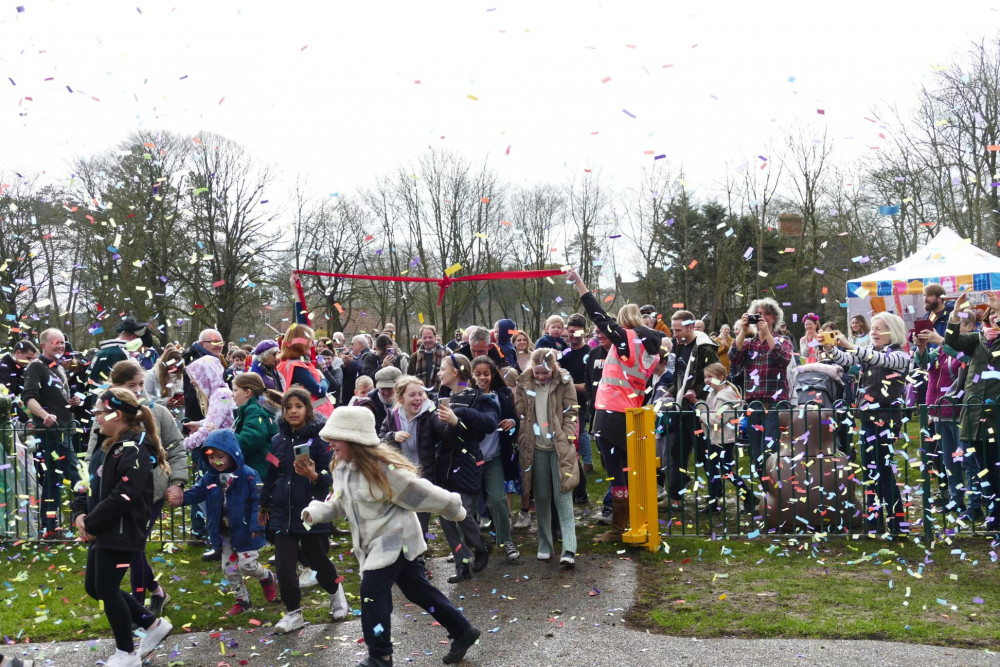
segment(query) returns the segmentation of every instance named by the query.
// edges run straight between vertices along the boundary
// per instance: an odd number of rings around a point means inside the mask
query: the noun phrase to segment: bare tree
[[[272,251],[282,236],[274,223],[280,213],[276,206],[268,204],[267,192],[274,180],[274,168],[255,160],[243,146],[217,135],[203,134],[193,153],[187,181],[190,188],[187,205],[189,209],[197,248],[190,261],[191,270],[184,280],[195,309],[194,328],[214,324],[226,340],[231,338],[236,322],[249,320],[266,298],[259,287],[273,263]]]

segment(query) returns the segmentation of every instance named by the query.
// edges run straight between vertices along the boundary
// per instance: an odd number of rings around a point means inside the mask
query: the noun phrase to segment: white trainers
[[[153,651],[173,629],[172,624],[165,618],[160,617],[155,624],[146,630],[141,639],[139,647],[138,654],[141,664],[141,659]]]
[[[142,667],[142,659],[138,652],[128,653],[116,648],[115,652],[105,663],[106,667]]]
[[[350,612],[350,608],[347,601],[343,585],[341,584],[338,588],[337,592],[329,596],[330,600],[330,614],[334,620],[341,620],[346,619]]]
[[[551,558],[551,553],[548,553],[540,551],[537,554],[537,559],[540,561],[549,561]]]
[[[531,525],[531,520],[530,513],[522,511],[523,512],[519,512],[511,528],[518,529],[528,529]]]
[[[283,633],[293,632],[306,626],[300,609],[292,612],[286,612],[274,627],[276,631]]]

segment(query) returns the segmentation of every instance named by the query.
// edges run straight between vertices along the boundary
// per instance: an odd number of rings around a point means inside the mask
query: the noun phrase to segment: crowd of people
[[[572,571],[578,551],[576,505],[588,505],[587,479],[593,476],[595,448],[606,472],[607,491],[592,519],[602,527],[594,542],[622,542],[629,523],[626,411],[649,404],[660,414],[655,443],[664,466],[658,473],[660,509],[680,513],[694,496],[698,512],[725,512],[727,480],[748,520],[761,520],[766,459],[777,450],[783,433],[779,415],[786,405],[852,406],[851,418],[829,422],[844,445],[857,433],[864,515],[869,532],[905,535],[910,527],[896,480],[895,452],[908,407],[931,403],[929,429],[921,438],[941,487],[936,501],[956,531],[983,521],[988,531],[997,531],[1000,482],[991,404],[1000,399],[1000,374],[995,369],[1000,299],[993,293],[977,308],[963,294],[950,306],[940,285],[927,285],[924,319],[908,333],[900,317],[885,312],[851,318],[848,335],[811,313],[802,317],[804,334],[794,346],[781,306],[771,298],[756,299],[738,320],[709,335],[704,320],[684,309],[662,316],[654,306],[625,305],[612,317],[572,269],[567,281],[577,292],[584,312],[550,316],[536,337],[505,318],[491,326],[466,325],[445,342],[434,325],[425,322],[412,342],[400,339],[391,323],[377,333],[318,337],[302,316],[278,338],[240,347],[207,328],[190,347],[153,345],[150,327],[127,316],[92,357],[74,351],[57,328],[17,340],[0,361],[0,380],[13,400],[13,417],[32,426],[40,493],[37,510],[40,534],[49,539],[83,538],[88,544],[86,592],[102,602],[118,648],[107,665],[138,665],[173,628],[160,614],[170,599],[145,557],[144,545],[165,507],[191,506],[190,534],[206,543],[205,560],[221,562],[237,617],[254,604],[245,578],[257,580],[266,603],[280,598],[286,612],[274,628],[285,633],[302,628],[301,589],[319,585],[329,596],[329,614],[337,621],[351,613],[341,578],[328,554],[331,533],[350,533],[361,568],[361,615],[370,666],[391,665],[391,584],[431,613],[453,640],[444,662],[459,662],[480,633],[432,584],[423,557],[435,515],[455,564],[449,582],[459,584],[487,567],[495,553],[512,563],[522,558],[512,532],[537,532],[536,558]],[[121,590],[123,563],[129,563],[130,591]],[[266,544],[275,548],[270,564],[259,562]],[[750,466],[740,466],[738,452],[745,443]],[[132,631],[142,628],[137,648]],[[805,382],[816,375],[831,382]],[[335,524],[347,517],[349,531]]]

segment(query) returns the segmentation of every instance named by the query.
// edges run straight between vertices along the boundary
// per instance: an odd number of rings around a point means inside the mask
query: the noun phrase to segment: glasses
[[[93,413],[96,416],[111,414],[115,411],[107,410],[94,410]]]

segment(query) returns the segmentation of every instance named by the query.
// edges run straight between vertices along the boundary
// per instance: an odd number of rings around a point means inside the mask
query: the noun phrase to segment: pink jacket
[[[185,371],[193,384],[208,397],[208,407],[201,427],[184,439],[184,446],[188,451],[200,447],[211,431],[217,429],[230,429],[233,425],[235,404],[230,390],[223,379],[224,370],[219,359],[211,355],[205,355],[187,365]],[[214,428],[207,428],[210,424]]]

